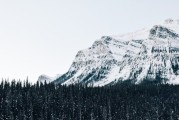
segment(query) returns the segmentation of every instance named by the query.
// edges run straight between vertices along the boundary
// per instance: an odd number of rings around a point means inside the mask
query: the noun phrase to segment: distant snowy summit
[[[122,35],[114,36],[104,36],[100,39],[95,41],[92,46],[87,49],[79,51],[76,56],[71,66],[67,72],[52,82],[65,85],[86,83],[85,84],[96,86],[102,86],[115,84],[119,82],[130,82],[136,84],[147,82],[154,82],[174,84],[179,84],[179,20],[168,19],[160,23],[155,25],[151,27],[145,28],[135,32]]]
[[[50,77],[44,74],[43,74],[39,76],[37,81],[42,83],[46,83],[44,82],[49,83],[55,80],[61,76],[62,75],[58,74],[54,77]]]

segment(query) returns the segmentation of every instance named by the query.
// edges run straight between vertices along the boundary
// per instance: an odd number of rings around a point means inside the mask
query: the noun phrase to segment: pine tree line
[[[119,84],[111,86],[103,87],[88,87],[85,85],[73,85],[67,86],[55,85],[52,83],[46,84],[48,83],[43,84],[38,82],[32,85],[28,81],[24,83],[12,81],[11,83],[4,81],[2,81],[0,85],[0,120],[148,120],[175,120],[179,119],[179,85],[148,84],[135,85],[129,84]]]

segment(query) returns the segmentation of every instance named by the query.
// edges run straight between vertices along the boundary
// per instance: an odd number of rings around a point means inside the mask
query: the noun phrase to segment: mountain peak
[[[52,78],[44,74],[43,74],[38,77],[38,81],[44,83],[46,81],[48,84],[51,80],[52,82]]]
[[[170,18],[168,19],[167,19],[162,22],[160,22],[162,23],[157,25],[159,25],[166,28],[171,31],[175,32],[175,33],[179,34],[179,20],[175,20]]]
[[[163,21],[165,22],[163,23],[167,24],[171,24],[175,21],[173,19],[169,18]]]
[[[169,18],[165,20],[164,19],[164,24],[178,24],[179,26],[179,20],[176,20]]]
[[[61,76],[62,75],[58,74],[54,77],[51,77],[47,75],[43,74],[39,76],[37,81],[40,82],[44,83],[46,81],[48,83],[49,83],[55,80]]]
[[[124,34],[120,35],[116,35],[110,36],[113,38],[119,40],[129,41],[133,39],[135,40],[142,39],[148,39],[146,38],[150,37],[151,32],[155,30],[153,29],[157,30],[158,33],[160,30],[160,35],[164,36],[164,34],[168,34],[174,32],[174,34],[177,33],[178,35],[179,31],[179,20],[176,20],[169,18],[159,23],[152,26],[150,26],[137,30],[137,31]],[[110,39],[108,38],[110,37],[106,38],[106,39]]]
[[[101,86],[114,84],[118,82],[125,81],[130,81],[131,83],[138,84],[144,82],[154,82],[175,84],[179,84],[179,20],[167,19],[163,22],[134,32],[122,35],[112,36],[104,36],[99,39],[90,47],[88,49],[82,50],[78,53],[69,70],[53,82],[67,85],[74,84],[86,84],[96,86]]]

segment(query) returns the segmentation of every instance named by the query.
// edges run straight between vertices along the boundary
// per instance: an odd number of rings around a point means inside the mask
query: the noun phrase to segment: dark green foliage
[[[179,119],[179,85],[146,84],[136,85],[126,83],[122,83],[111,86],[103,87],[88,87],[85,85],[75,85],[68,86],[54,85],[53,83],[47,84],[38,83],[32,85],[27,82],[23,84],[20,82],[16,82],[14,81],[10,83],[6,82],[2,82],[0,85],[0,120],[148,120],[175,120]]]

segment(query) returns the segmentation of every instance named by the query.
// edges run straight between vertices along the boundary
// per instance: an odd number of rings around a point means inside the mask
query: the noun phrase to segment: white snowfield
[[[117,83],[121,81],[131,80],[130,81],[135,84],[138,84],[145,81],[159,81],[163,83],[175,84],[179,84],[179,20],[168,19],[163,22],[154,26],[142,29],[138,31],[132,33],[116,36],[104,36],[100,39],[94,42],[92,46],[89,48],[78,52],[75,59],[72,64],[67,73],[64,74],[54,81],[54,83],[60,83],[64,85],[76,84],[81,83],[87,83],[88,85],[99,86],[103,86]]]

